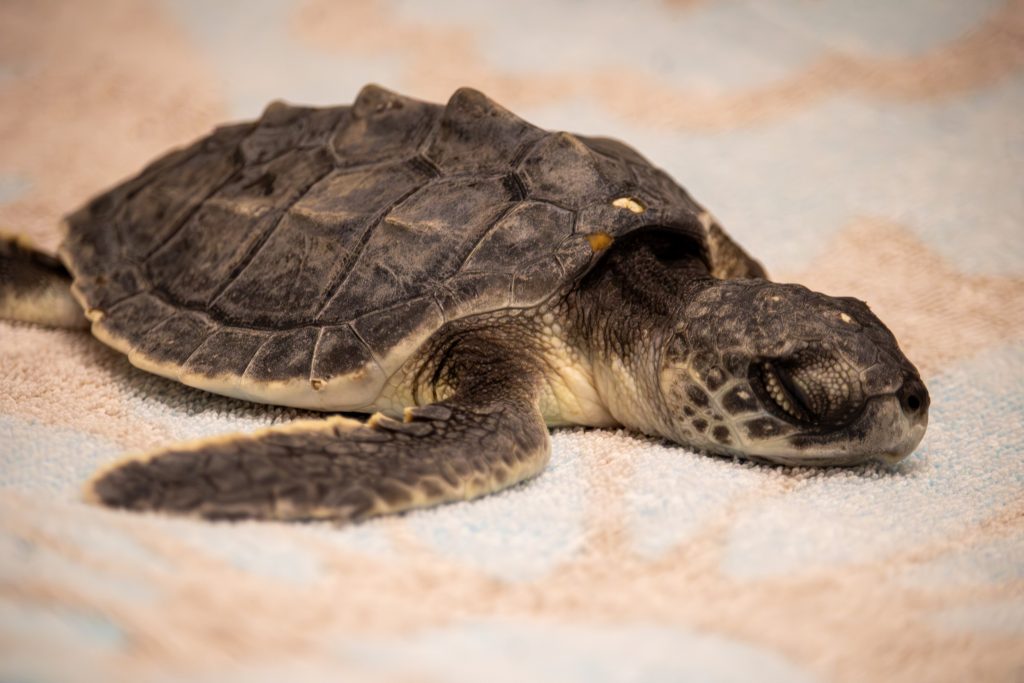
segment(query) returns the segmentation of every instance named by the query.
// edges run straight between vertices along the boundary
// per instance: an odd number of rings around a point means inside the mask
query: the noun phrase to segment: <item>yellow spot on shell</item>
[[[623,208],[638,214],[644,212],[645,210],[644,206],[634,199],[630,197],[622,197],[613,201],[612,205],[618,208]]]
[[[593,234],[588,235],[587,238],[594,252],[599,252],[608,248],[613,242],[615,239],[605,232],[598,232]]]
[[[847,314],[845,312],[841,312],[840,315],[841,320],[846,323],[850,323],[852,322],[852,318]]]
[[[0,239],[5,239],[14,242],[19,247],[26,250],[35,250],[35,246],[32,240],[26,235],[2,229],[0,229]]]

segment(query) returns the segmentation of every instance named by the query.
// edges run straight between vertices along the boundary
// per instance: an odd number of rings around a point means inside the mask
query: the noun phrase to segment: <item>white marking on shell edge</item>
[[[644,206],[636,200],[628,196],[615,199],[612,203],[612,205],[618,208],[623,208],[637,214],[645,212]]]
[[[840,317],[843,322],[847,323],[851,323],[852,319],[849,315],[844,312],[840,312]]]

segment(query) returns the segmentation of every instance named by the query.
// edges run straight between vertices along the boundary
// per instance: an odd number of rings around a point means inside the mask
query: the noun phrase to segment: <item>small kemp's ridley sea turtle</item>
[[[542,471],[549,457],[548,425],[623,426],[707,452],[793,465],[824,465],[901,460],[925,434],[929,397],[917,371],[865,303],[766,280],[764,271],[668,176],[620,141],[541,130],[471,89],[460,89],[443,108],[368,85],[351,106],[313,109],[272,104],[257,122],[223,127],[187,148],[171,153],[70,216],[59,262],[8,239],[0,251],[0,317],[74,326],[82,318],[67,289],[84,309],[94,335],[145,370],[215,393],[256,401],[327,411],[380,411],[364,423],[338,416],[182,445],[117,463],[91,480],[87,496],[108,506],[225,518],[352,519],[474,497],[513,485]]]

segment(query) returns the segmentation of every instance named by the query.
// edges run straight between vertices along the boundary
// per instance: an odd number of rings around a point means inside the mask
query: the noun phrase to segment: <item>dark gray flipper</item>
[[[142,458],[129,460],[99,474],[88,486],[87,497],[111,507],[195,515],[216,519],[334,520],[347,521],[481,496],[507,487],[540,473],[549,458],[549,435],[536,404],[535,390],[521,376],[516,378],[502,368],[464,384],[450,400],[407,410],[404,423],[378,414],[364,424],[344,417],[302,421],[250,435],[235,435],[183,445]]]
[[[0,319],[34,323],[43,325],[76,329],[84,329],[89,325],[80,306],[71,295],[71,277],[63,265],[56,259],[33,248],[23,238],[0,235]]]

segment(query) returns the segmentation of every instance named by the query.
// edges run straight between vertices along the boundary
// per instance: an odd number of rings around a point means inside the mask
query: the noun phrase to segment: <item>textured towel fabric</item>
[[[423,3],[265,0],[239,2],[99,0],[87,3],[0,3],[0,228],[29,233],[44,248],[57,246],[60,216],[168,147],[185,143],[224,119],[254,117],[271,98],[312,103],[345,103],[368,80],[434,101],[470,84],[540,125],[625,138],[687,186],[777,278],[866,299],[923,371],[932,395],[931,427],[919,450],[897,469],[790,471],[712,458],[623,432],[557,431],[550,470],[537,479],[491,498],[338,529],[329,525],[217,524],[106,511],[81,503],[79,488],[90,472],[126,452],[291,420],[298,412],[215,397],[142,373],[87,335],[0,323],[0,681],[519,681],[584,682],[696,680],[831,681],[1020,680],[1024,673],[1024,159],[1024,3],[998,0],[792,3],[781,0],[583,3],[529,0],[501,13],[473,0]]]

